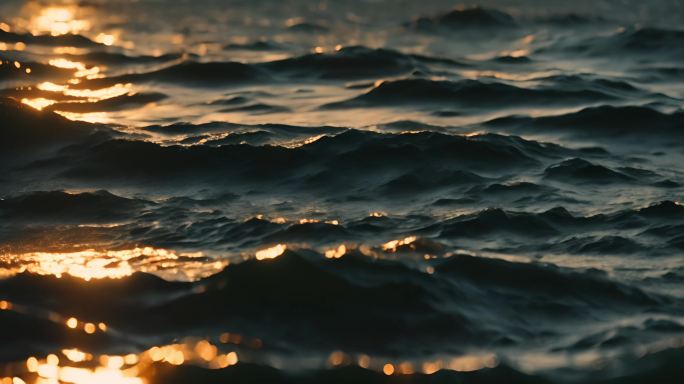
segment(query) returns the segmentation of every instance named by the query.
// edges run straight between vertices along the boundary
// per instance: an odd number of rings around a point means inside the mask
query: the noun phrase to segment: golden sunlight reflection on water
[[[388,361],[384,358],[370,356],[362,354],[356,356],[347,354],[342,351],[334,351],[329,355],[327,365],[330,367],[339,367],[343,366],[356,365],[362,368],[376,370],[382,372],[387,376],[396,375],[410,375],[416,373],[432,374],[444,369],[462,372],[470,372],[480,370],[486,368],[492,368],[498,365],[498,359],[495,354],[491,353],[474,354],[451,357],[443,357],[427,360],[423,360],[411,361],[407,360],[401,361]]]
[[[37,110],[42,110],[55,104],[65,96],[77,99],[65,103],[93,103],[129,94],[133,94],[132,84],[118,84],[97,89],[72,89],[71,85],[79,83],[81,78],[86,78],[90,79],[100,77],[105,68],[98,66],[89,67],[84,63],[61,58],[57,58],[49,60],[50,65],[57,68],[75,70],[73,77],[64,84],[60,84],[48,81],[40,83],[36,86],[37,90],[43,91],[47,93],[37,98],[22,98],[21,102]],[[72,120],[79,120],[94,123],[107,123],[112,121],[107,112],[89,112],[85,113],[63,112],[57,109],[56,112]],[[50,99],[49,93],[55,93]]]
[[[249,339],[237,334],[223,333],[216,344],[207,339],[197,339],[189,338],[174,344],[154,346],[142,352],[122,355],[98,355],[74,348],[66,348],[43,357],[31,356],[22,363],[14,364],[8,371],[15,376],[7,378],[0,378],[0,383],[10,382],[15,383],[17,379],[27,383],[120,384],[138,384],[147,383],[154,374],[156,364],[167,364],[176,366],[191,365],[213,370],[224,369],[237,364],[242,360],[234,348],[239,346],[256,352],[262,348],[263,344],[260,339]],[[324,362],[324,366],[331,367],[356,366],[390,375],[433,374],[443,369],[464,372],[469,372],[498,366],[498,358],[493,353],[486,353],[412,361],[406,360],[396,361],[381,357],[373,357],[363,354],[352,355],[341,351],[333,351]]]
[[[113,123],[117,120],[110,113],[104,112],[99,112],[81,113],[61,111],[56,111],[54,112],[70,120],[79,121],[95,124],[108,124]]]
[[[4,31],[15,30],[19,32],[25,31],[35,35],[43,35],[60,36],[70,34],[81,34],[106,47],[121,43],[128,48],[128,42],[121,42],[120,30],[100,30],[105,20],[100,20],[107,15],[98,14],[96,8],[84,3],[71,2],[49,5],[36,1],[29,1],[23,6],[20,17],[14,18],[12,28],[7,24],[1,25]],[[21,102],[37,110],[43,110],[60,102],[73,103],[93,103],[111,98],[125,95],[132,92],[130,84],[119,84],[99,89],[78,90],[69,88],[69,85],[78,84],[84,79],[102,78],[107,68],[101,65],[88,65],[75,59],[66,58],[61,55],[77,55],[87,53],[86,49],[71,47],[55,47],[52,51],[52,57],[46,60],[51,67],[73,71],[73,76],[62,84],[57,82],[43,82],[37,86],[37,90],[56,93],[52,98],[49,94],[42,94],[38,97],[17,97]],[[105,111],[63,112],[56,106],[55,111],[68,119],[96,123],[110,123],[116,120],[110,113]],[[23,50],[27,47],[22,43],[14,44],[14,50]],[[21,68],[28,76],[33,72],[31,68]],[[12,45],[3,44],[0,50],[12,49]],[[64,96],[71,98],[64,101]]]
[[[32,33],[37,34],[41,34],[48,33],[54,36],[69,34],[78,34],[91,29],[92,25],[91,21],[80,17],[79,12],[80,9],[74,6],[51,6],[36,10],[34,7],[41,5],[31,3],[27,7],[32,9],[35,13],[29,22],[29,28]]]
[[[288,247],[284,244],[278,244],[278,245],[265,249],[256,252],[255,256],[257,260],[273,259],[283,254]]]
[[[141,384],[149,381],[144,377],[151,374],[150,369],[153,364],[164,363],[175,365],[191,364],[211,369],[223,369],[238,363],[239,357],[236,351],[220,351],[218,347],[207,340],[198,340],[188,339],[180,343],[152,347],[140,353],[131,353],[124,355],[97,355],[74,348],[66,348],[57,353],[50,354],[44,357],[31,356],[22,364],[17,364],[11,369],[15,375],[8,379],[14,384],[19,380],[23,382],[39,384],[46,383],[101,384]],[[260,341],[256,343],[250,339],[249,348],[261,347]],[[8,378],[0,378],[0,383],[6,383]]]
[[[109,278],[121,278],[129,276],[135,272],[144,272],[151,273],[176,280],[196,280],[214,274],[227,266],[229,261],[206,258],[202,253],[177,253],[173,251],[148,247],[123,250],[109,251],[88,250],[75,252],[38,252],[0,255],[0,265],[11,266],[0,271],[0,278],[6,278],[24,272],[60,277],[67,275],[87,280]]]
[[[241,360],[237,353],[244,348],[252,350],[246,361],[269,363],[273,361],[268,351],[262,351],[263,343],[259,338],[249,338],[239,334],[225,332],[213,338],[203,339],[188,338],[174,344],[154,346],[142,352],[117,355],[100,355],[65,345],[60,351],[43,357],[34,356],[27,359],[20,369],[9,370],[13,384],[17,380],[28,383],[87,383],[140,384],[149,382],[154,375],[155,364],[190,365],[211,369],[223,369],[236,364]],[[165,264],[174,262],[183,257],[190,263],[193,258],[202,259],[202,254],[181,255],[171,251],[147,247],[128,250],[100,252],[92,250],[68,253],[36,253],[17,255],[21,259],[32,260],[32,267],[24,269],[32,272],[60,276],[67,274],[86,279],[124,277],[136,270],[132,265],[134,259],[139,258]],[[361,354],[349,354],[343,351],[333,351],[326,359],[303,368],[337,367],[354,365],[389,375],[410,375],[416,373],[432,374],[440,370],[473,371],[496,366],[498,362],[497,356],[491,353],[455,356],[438,356],[428,359],[412,359],[396,360],[391,358]],[[106,323],[55,314],[49,314],[50,320],[85,336],[113,332]],[[260,250],[255,255],[258,260],[272,259],[281,255],[289,248],[284,244],[278,244],[272,247]],[[417,237],[408,237],[387,242],[378,248],[388,252],[403,245],[412,245]],[[342,244],[324,253],[327,258],[341,258],[348,252],[347,246]],[[27,311],[22,305],[3,300],[0,304],[0,311]],[[214,272],[224,265],[212,265],[215,267],[203,269],[205,273]],[[282,363],[277,368],[290,368],[290,363]],[[301,361],[294,359],[292,368]]]
[[[405,245],[409,245],[416,241],[418,238],[415,236],[410,236],[402,239],[394,240],[390,241],[382,245],[382,249],[385,251],[392,252],[396,252],[398,248]]]
[[[57,101],[44,98],[36,98],[32,99],[26,98],[22,98],[21,101],[22,103],[27,105],[35,109],[39,110],[43,110],[43,109],[52,105],[56,103],[56,102]]]
[[[342,257],[346,254],[347,250],[346,246],[342,243],[339,247],[328,250],[325,253],[325,257],[329,259],[337,259]]]

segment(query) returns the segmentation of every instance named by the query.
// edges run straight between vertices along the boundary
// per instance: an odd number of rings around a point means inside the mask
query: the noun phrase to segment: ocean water
[[[577,0],[573,1],[487,0],[465,4],[440,0],[197,0],[0,1],[0,383],[150,384],[160,383],[684,383],[684,28],[684,2],[677,0]]]

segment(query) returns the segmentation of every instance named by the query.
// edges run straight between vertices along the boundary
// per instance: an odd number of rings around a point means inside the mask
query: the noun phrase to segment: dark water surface
[[[570,1],[484,0],[477,6],[438,0],[267,1],[209,0],[32,1],[4,0],[0,3],[0,384],[267,383],[684,383],[684,108],[684,2],[677,0]]]

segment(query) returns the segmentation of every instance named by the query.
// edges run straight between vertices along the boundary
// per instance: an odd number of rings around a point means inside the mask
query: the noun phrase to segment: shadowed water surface
[[[0,5],[0,382],[5,383],[485,383],[680,383],[684,378],[684,171],[684,29],[684,4],[677,0],[575,1],[483,0],[476,5],[443,1],[366,1],[127,0],[113,1],[5,0]]]

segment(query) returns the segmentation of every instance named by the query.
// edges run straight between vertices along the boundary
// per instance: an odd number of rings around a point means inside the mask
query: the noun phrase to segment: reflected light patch
[[[49,60],[49,64],[56,67],[66,69],[70,69],[85,70],[86,68],[85,64],[80,62],[77,62],[69,60],[62,58],[58,58],[60,59],[53,59]]]
[[[283,244],[279,244],[275,246],[270,248],[268,248],[263,250],[257,251],[255,255],[257,260],[273,259],[283,254],[287,248],[287,246]]]
[[[485,368],[491,368],[495,367],[498,363],[497,357],[493,354],[487,354],[480,356],[476,355],[472,355],[459,357],[452,359],[447,368],[457,371],[462,372],[470,372],[479,370]]]
[[[30,357],[29,359],[28,357],[26,364],[28,372],[34,373],[37,372],[39,365],[39,364],[38,360],[34,357]]]
[[[78,363],[83,362],[87,360],[91,360],[93,356],[77,349],[62,349],[62,353],[69,361]],[[35,360],[35,364],[37,367],[37,360],[34,358],[30,358]]]
[[[59,85],[54,83],[48,82],[44,82],[37,85],[37,89],[50,92],[63,92],[67,87],[63,85]]]
[[[84,77],[90,79],[97,78],[100,74],[102,70],[99,66],[95,66],[88,68],[85,63],[73,61],[63,58],[59,58],[57,59],[51,59],[48,63],[52,66],[59,68],[66,69],[71,69],[76,70],[75,77],[80,78]]]
[[[132,83],[126,84],[117,84],[113,86],[94,90],[86,89],[64,89],[63,93],[68,96],[87,98],[92,102],[124,95],[130,92],[132,88]]]
[[[74,252],[39,252],[16,254],[6,254],[0,255],[0,264],[16,266],[4,272],[1,276],[6,277],[25,272],[60,277],[67,275],[85,280],[110,278],[114,279],[126,277],[137,271],[156,274],[164,278],[176,280],[197,280],[211,275],[225,268],[227,261],[206,258],[202,253],[177,253],[169,250],[147,247],[126,250],[110,251],[89,250]],[[87,323],[83,329],[88,333],[94,333],[98,328],[102,330],[107,328],[105,324],[99,325]],[[79,324],[70,318],[66,325],[72,328]]]
[[[58,55],[66,54],[73,55],[83,55],[88,53],[89,51],[88,49],[75,47],[61,46],[62,47],[57,47],[53,48],[53,53],[57,54]]]
[[[511,57],[516,58],[524,57],[530,54],[530,51],[526,49],[518,49],[520,50],[516,50],[508,52],[504,52],[503,54],[506,55],[506,54]]]
[[[329,259],[337,259],[342,257],[346,254],[347,250],[345,245],[343,244],[338,247],[339,248],[327,250],[325,253],[325,257]]]
[[[305,218],[299,220],[299,224],[307,224],[318,223],[322,222],[321,220],[315,219],[311,219]],[[323,221],[326,224],[335,225],[339,225],[339,221],[337,220],[325,220],[327,221]]]
[[[108,384],[140,384],[148,382],[148,375],[154,375],[155,369],[149,369],[156,363],[176,365],[190,365],[212,369],[222,369],[238,364],[241,360],[236,352],[212,343],[209,339],[188,338],[175,344],[154,346],[138,353],[130,353],[126,355],[96,355],[77,349],[62,349],[60,353],[48,355],[44,358],[30,356],[25,362],[27,375],[21,379],[38,383]],[[395,363],[361,354],[354,357],[342,351],[333,351],[324,363],[328,366],[343,366],[356,363],[360,367],[379,371],[388,376],[421,373],[431,375],[443,369],[468,372],[498,366],[498,360],[495,354],[468,355],[456,357],[447,357],[416,362],[406,361]],[[239,334],[229,334],[240,338],[236,344],[241,344],[244,339]],[[251,343],[244,343],[249,348]],[[260,344],[255,349],[260,349]]]
[[[69,34],[76,34],[91,29],[91,23],[86,20],[78,19],[75,14],[75,9],[66,7],[48,7],[41,10],[38,15],[33,18],[30,22],[30,29],[34,34],[41,33],[49,33],[54,36]]]
[[[95,41],[105,45],[108,46],[112,46],[116,41],[116,36],[115,36],[111,34],[101,33],[96,36]]]
[[[466,78],[472,79],[491,78],[513,81],[531,81],[556,74],[553,70],[528,73],[509,73],[487,70],[467,70],[460,73]]]
[[[423,373],[430,375],[435,373],[442,369],[442,364],[439,364],[442,362],[437,361],[439,362],[427,362],[423,363],[422,368]]]
[[[107,326],[102,327],[102,326],[97,327],[94,323],[80,321],[74,317],[70,317],[70,318],[66,320],[65,324],[68,328],[85,332],[87,334],[94,334],[98,329],[102,332],[107,332]],[[100,323],[100,325],[104,325],[104,323]],[[75,361],[71,357],[70,360]]]
[[[48,92],[60,93],[66,96],[74,97],[84,99],[76,102],[88,101],[92,103],[132,93],[133,86],[131,83],[123,84],[116,84],[109,87],[98,89],[72,89],[67,85],[56,84],[51,82],[44,82],[37,85],[37,89]],[[115,119],[107,112],[91,112],[81,113],[77,112],[55,111],[57,113],[71,120],[78,121],[83,121],[98,124],[106,124],[114,122]],[[57,102],[43,98],[37,99],[25,99],[21,101],[36,109],[41,110]],[[61,66],[71,67],[75,66],[78,67],[77,63],[58,59],[52,63]]]
[[[70,329],[75,329],[78,325],[78,321],[76,318],[72,317],[73,318],[69,318],[66,323],[67,327],[72,328]]]
[[[390,252],[396,252],[398,248],[405,245],[409,245],[417,240],[417,236],[410,236],[403,239],[395,240],[390,241],[382,245],[382,249],[385,251]]]
[[[348,358],[344,352],[340,351],[335,351],[333,352],[332,352],[328,359],[329,366],[330,365],[335,367],[343,365],[346,362]]]
[[[83,113],[60,111],[56,111],[54,112],[70,120],[75,121],[81,121],[90,123],[95,124],[108,124],[114,122],[115,120],[110,113],[106,112],[99,112]]]
[[[43,109],[56,103],[56,101],[43,98],[39,98],[31,99],[23,98],[21,101],[22,103],[31,107],[37,110],[43,110]]]
[[[399,373],[400,373],[404,375],[410,375],[416,372],[415,371],[413,367],[413,365],[409,362],[401,362],[403,363],[399,364],[398,369]]]
[[[97,329],[94,323],[86,323],[84,326],[84,330],[87,334],[91,334],[95,333],[96,329]]]

